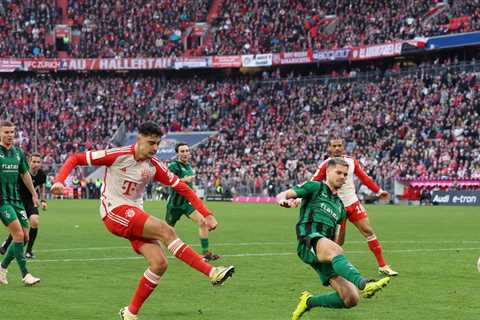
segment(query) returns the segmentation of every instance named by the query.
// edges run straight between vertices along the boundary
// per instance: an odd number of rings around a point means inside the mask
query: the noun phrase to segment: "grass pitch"
[[[210,235],[211,248],[223,257],[217,264],[236,266],[236,274],[223,287],[213,288],[205,277],[176,259],[169,259],[169,269],[154,293],[145,304],[139,316],[141,320],[167,319],[190,320],[224,320],[289,319],[300,293],[306,289],[315,293],[326,292],[332,289],[321,287],[316,273],[297,258],[294,227],[299,211],[295,209],[287,209],[265,204],[208,203],[220,222],[219,228]],[[362,300],[356,308],[345,310],[316,309],[304,315],[302,320],[325,319],[355,320],[428,319],[480,319],[480,274],[476,269],[476,262],[480,253],[480,208],[445,207],[367,206],[372,224],[383,247],[387,261],[401,274],[386,288],[371,300]],[[34,251],[38,258],[27,264],[32,273],[43,280],[38,287],[23,288],[17,266],[14,261],[9,269],[9,284],[0,288],[0,320],[37,319],[80,319],[117,319],[116,312],[128,303],[139,279],[146,267],[144,260],[132,251],[128,242],[107,232],[99,218],[98,201],[49,201],[49,210],[41,213],[41,225]],[[347,257],[366,276],[377,277],[375,261],[366,244],[352,224],[348,224],[345,247]],[[196,226],[190,220],[182,219],[177,226],[178,235],[199,250]],[[162,217],[164,213],[164,202],[146,202],[145,208],[151,214]],[[0,238],[6,237],[6,229],[1,227]]]

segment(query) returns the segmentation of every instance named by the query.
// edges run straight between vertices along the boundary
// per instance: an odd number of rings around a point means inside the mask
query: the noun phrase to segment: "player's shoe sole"
[[[367,299],[371,298],[379,291],[388,285],[391,279],[390,277],[385,277],[377,281],[375,281],[367,282],[366,286],[365,287],[361,292],[362,297]]]
[[[219,286],[223,284],[228,278],[232,277],[235,271],[235,270],[234,266],[230,266],[228,267],[214,267],[211,274],[210,279],[211,282],[213,286]]]
[[[305,290],[300,297],[296,308],[292,314],[291,320],[296,320],[300,319],[303,314],[308,311],[308,307],[307,303],[308,299],[313,295],[309,292]]]

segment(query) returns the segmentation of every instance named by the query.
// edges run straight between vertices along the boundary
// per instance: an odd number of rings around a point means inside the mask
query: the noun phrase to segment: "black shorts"
[[[28,219],[32,215],[39,215],[39,213],[38,208],[34,206],[33,200],[29,199],[30,200],[23,200],[23,202]]]

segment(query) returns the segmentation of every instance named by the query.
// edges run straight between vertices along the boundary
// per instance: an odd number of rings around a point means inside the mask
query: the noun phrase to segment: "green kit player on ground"
[[[217,260],[221,257],[209,251],[208,228],[205,222],[205,218],[198,212],[193,207],[186,199],[171,188],[167,203],[167,208],[165,220],[170,226],[175,226],[179,219],[184,215],[196,222],[199,228],[199,236],[203,257],[205,261]],[[190,162],[191,153],[190,155],[189,146],[185,143],[181,142],[176,144],[175,151],[177,155],[177,159],[169,163],[168,168],[191,188],[193,188],[194,172]]]
[[[40,283],[40,279],[31,275],[27,269],[24,251],[24,242],[28,242],[28,233],[29,223],[19,190],[19,179],[21,179],[32,195],[32,199],[35,206],[38,206],[38,197],[34,188],[25,156],[22,150],[13,145],[14,140],[15,128],[14,124],[8,121],[0,121],[0,218],[3,224],[7,227],[9,232],[13,239],[0,265],[0,284],[8,284],[7,275],[7,268],[13,260],[17,260],[22,276],[22,280],[25,285],[30,286]]]
[[[363,277],[360,273],[346,258],[341,247],[336,241],[339,237],[337,231],[346,217],[346,212],[337,192],[345,182],[348,172],[348,165],[342,158],[333,158],[328,161],[326,182],[310,181],[281,193],[277,197],[278,204],[287,208],[294,205],[294,198],[302,198],[299,220],[296,226],[296,231],[298,242],[297,253],[301,260],[312,267],[318,274],[323,285],[332,287],[336,292],[317,295],[312,295],[309,291],[304,291],[292,316],[292,320],[298,320],[307,311],[315,307],[336,308],[351,308],[359,302],[359,290],[363,298],[370,298],[390,282],[390,278],[386,277],[376,281]]]

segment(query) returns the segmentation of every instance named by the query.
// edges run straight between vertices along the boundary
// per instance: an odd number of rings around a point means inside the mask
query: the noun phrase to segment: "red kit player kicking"
[[[206,262],[177,236],[175,230],[163,221],[152,216],[143,211],[143,202],[142,198],[145,187],[148,183],[154,180],[172,188],[187,199],[198,212],[204,216],[208,227],[211,231],[216,228],[217,222],[212,214],[190,188],[176,176],[167,169],[165,165],[154,158],[160,142],[161,130],[157,125],[151,122],[146,122],[139,127],[136,143],[125,147],[74,154],[70,156],[60,170],[51,189],[53,194],[63,195],[64,181],[77,165],[106,166],[101,193],[100,215],[107,229],[114,235],[128,239],[135,252],[144,256],[149,266],[144,273],[133,296],[129,305],[121,309],[119,315],[122,320],[135,320],[139,310],[158,284],[168,265],[167,259],[158,241],[162,242],[174,256],[210,278],[212,285],[220,285],[234,273],[234,267],[213,267]]]
[[[344,143],[343,139],[334,138],[329,140],[329,145],[328,149],[330,157],[342,157],[349,165],[348,174],[346,182],[339,190],[338,194],[346,209],[348,220],[356,226],[359,231],[367,240],[369,248],[375,256],[379,267],[379,272],[388,276],[397,276],[398,272],[394,271],[385,261],[383,255],[381,246],[369,221],[367,212],[358,199],[356,193],[353,179],[354,175],[366,186],[380,197],[386,201],[389,199],[389,194],[378,186],[364,171],[357,160],[345,155]],[[323,181],[326,177],[326,169],[329,158],[323,162],[315,173],[311,180],[314,181]],[[342,225],[342,234],[340,242],[343,242],[344,233],[346,225]]]

